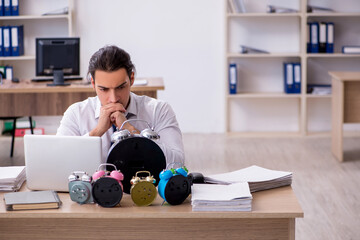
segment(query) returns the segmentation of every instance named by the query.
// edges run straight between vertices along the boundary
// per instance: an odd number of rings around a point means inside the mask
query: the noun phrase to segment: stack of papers
[[[227,185],[205,184],[193,184],[191,191],[191,202],[193,211],[251,211],[252,201],[252,196],[250,192],[248,183],[238,183]]]
[[[245,182],[249,182],[250,191],[253,192],[269,189],[275,188],[283,186],[291,185],[292,181],[292,172],[288,172],[272,170],[253,165],[253,166],[235,171],[221,174],[212,175],[204,178],[205,183],[225,184],[225,185],[234,183]]]
[[[18,191],[24,182],[26,178],[25,171],[25,166],[11,166],[7,167],[0,167],[0,191]]]

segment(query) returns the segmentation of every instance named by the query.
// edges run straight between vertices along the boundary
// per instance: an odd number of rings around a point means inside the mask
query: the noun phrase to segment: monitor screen
[[[36,76],[53,76],[53,84],[48,84],[52,86],[69,85],[64,83],[64,75],[79,75],[80,69],[80,38],[36,38]]]

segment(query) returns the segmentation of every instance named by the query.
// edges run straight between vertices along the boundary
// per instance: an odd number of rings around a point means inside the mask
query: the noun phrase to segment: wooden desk
[[[249,212],[192,212],[189,198],[181,205],[175,206],[165,205],[161,206],[162,200],[159,196],[151,207],[139,207],[133,204],[129,195],[125,195],[121,201],[121,206],[113,208],[103,208],[94,204],[80,205],[71,201],[67,193],[59,194],[63,204],[60,209],[48,210],[6,211],[3,199],[3,193],[0,193],[0,239],[107,239],[199,239],[203,240],[218,239],[295,239],[295,218],[303,218],[303,212],[290,186],[259,192],[253,194],[253,211]]]
[[[335,157],[340,161],[344,161],[343,146],[343,123],[360,123],[360,72],[328,72],[332,78],[332,152]]]
[[[0,85],[0,116],[37,116],[62,115],[69,106],[73,103],[84,100],[89,97],[96,95],[95,90],[93,89],[91,84],[87,84],[77,81],[73,81],[72,85],[64,87],[47,87],[45,83],[34,83],[30,81],[23,81],[17,84],[13,83],[9,80],[4,80],[2,85]],[[164,90],[164,84],[162,78],[146,78],[149,83],[145,86],[132,86],[131,91],[139,95],[147,95],[151,97],[157,98],[157,90]]]

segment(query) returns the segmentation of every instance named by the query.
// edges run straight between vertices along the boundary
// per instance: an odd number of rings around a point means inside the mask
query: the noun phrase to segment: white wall
[[[224,25],[224,1],[214,0],[184,0],[180,1],[170,0],[108,0],[104,1],[90,0],[78,0],[73,3],[75,8],[74,21],[74,29],[77,36],[81,37],[81,73],[85,76],[91,55],[101,47],[107,44],[115,44],[129,52],[136,67],[138,77],[164,77],[165,91],[159,91],[159,98],[169,102],[175,110],[182,132],[224,132],[224,95],[225,91],[224,72]]]

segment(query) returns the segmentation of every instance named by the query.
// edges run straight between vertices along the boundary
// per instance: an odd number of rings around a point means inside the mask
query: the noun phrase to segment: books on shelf
[[[208,184],[193,184],[191,192],[191,202],[193,211],[251,211],[252,207],[252,196],[250,192],[248,182],[241,182],[228,185]]]
[[[30,128],[24,128],[20,129],[15,129],[15,137],[23,137],[23,136],[28,134],[32,134]],[[44,135],[45,133],[45,129],[43,128],[33,128],[33,134],[36,135]]]
[[[0,72],[2,79],[6,79],[11,80],[13,79],[13,67],[8,65],[4,66],[0,66]]]
[[[307,5],[307,12],[310,13],[326,12],[334,12],[334,10],[330,8],[315,6],[311,5]]]
[[[284,92],[290,94],[297,94],[301,93],[301,63],[292,63],[286,62],[282,65],[284,65]]]
[[[45,14],[41,14],[44,16],[51,15],[65,15],[69,13],[69,9],[68,7],[64,7],[59,9],[58,9],[44,13]]]
[[[270,52],[260,49],[251,47],[242,45],[240,45],[239,50],[240,53],[244,54],[259,53],[268,53]]]
[[[235,63],[230,63],[229,66],[229,74],[228,72],[229,78],[229,93],[232,94],[236,94],[237,92],[238,73],[237,68],[237,64]]]
[[[334,23],[332,22],[309,22],[308,25],[308,33],[307,52],[310,53],[334,53]]]
[[[284,7],[277,6],[271,5],[267,5],[267,9],[266,12],[269,13],[294,13],[298,12],[298,10]]]
[[[292,181],[292,172],[272,170],[253,165],[249,167],[235,171],[231,172],[213,175],[208,176],[203,178],[206,183],[221,184],[230,184],[242,182],[248,182],[250,188],[250,192],[254,192],[264,190],[275,188],[283,186],[291,185]]]
[[[18,16],[19,14],[19,1],[17,0],[2,0],[0,4],[0,16]]]
[[[20,189],[26,178],[25,170],[25,166],[8,166],[4,167],[0,167],[0,191],[17,191]]]
[[[307,92],[308,94],[319,95],[330,95],[332,93],[332,89],[330,84],[307,84]]]
[[[7,210],[11,211],[16,210],[25,210],[48,209],[52,209],[59,208],[62,203],[56,191],[49,190],[47,191],[42,191],[22,192],[8,193],[4,194],[5,205]]]
[[[0,26],[0,35],[2,38],[1,45],[2,49],[0,52],[1,56],[7,57],[16,56],[20,56],[24,55],[24,29],[23,25],[17,25],[13,26]]]
[[[356,46],[343,46],[342,49],[342,53],[347,54],[360,54],[360,45]]]

